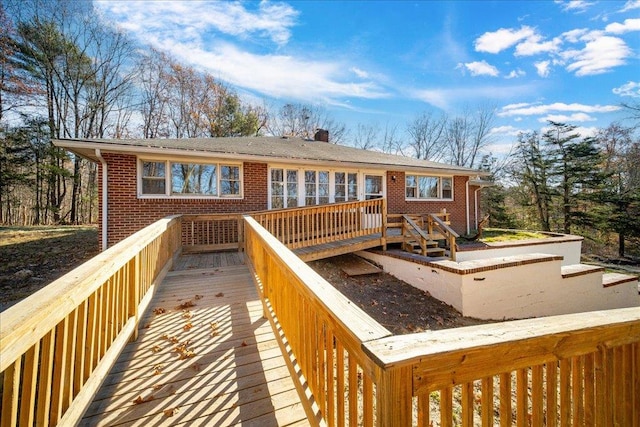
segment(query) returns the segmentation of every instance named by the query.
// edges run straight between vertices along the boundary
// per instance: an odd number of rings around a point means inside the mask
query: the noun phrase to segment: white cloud
[[[513,70],[506,76],[505,75],[505,79],[511,79],[525,76],[526,74],[524,71],[518,68],[519,69]]]
[[[566,40],[571,43],[575,43],[579,42],[582,38],[583,37],[591,31],[587,29],[582,28],[584,29],[576,29],[562,33],[561,36],[562,37]]]
[[[270,39],[280,45],[286,44],[291,36],[291,30],[299,13],[288,4],[263,1],[259,3],[257,10],[251,11],[244,6],[252,3],[197,1],[182,2],[170,1],[127,1],[99,0],[94,3],[105,15],[116,18],[120,25],[125,29],[137,32],[158,32],[179,39],[201,40],[204,35],[213,30],[229,35],[242,37],[259,35]]]
[[[640,31],[640,18],[636,19],[625,19],[624,23],[622,24],[616,22],[610,24],[605,27],[605,31],[609,33],[618,34],[622,34],[627,32],[636,31]]]
[[[569,71],[574,71],[577,76],[595,75],[611,71],[614,67],[625,64],[625,59],[633,54],[631,50],[622,39],[615,37],[598,35],[588,42],[587,42],[584,48],[578,52],[572,51],[563,53],[563,57],[572,62],[565,68]]]
[[[492,85],[468,87],[460,87],[444,89],[419,89],[411,88],[404,90],[405,95],[421,100],[444,110],[448,110],[451,107],[458,105],[476,101],[485,102],[488,100],[505,99],[510,99],[516,97],[527,97],[538,93],[539,89],[536,85],[527,84],[515,85],[506,85]]]
[[[620,11],[621,12],[625,12],[636,9],[640,9],[640,0],[628,0],[625,5]]]
[[[640,98],[640,82],[633,82],[629,81],[621,86],[612,90],[613,93],[620,96],[627,96],[636,98],[636,97]]]
[[[494,32],[487,32],[480,36],[475,42],[475,50],[479,52],[498,53],[505,49],[515,45],[519,42],[535,35],[535,30],[532,28],[527,26],[523,26],[519,29],[512,29],[502,28]]]
[[[497,77],[499,74],[499,70],[495,67],[489,64],[485,60],[481,61],[477,61],[463,64],[459,64],[456,68],[460,68],[464,67],[470,72],[472,76],[488,76]]]
[[[517,128],[513,126],[507,125],[503,126],[500,126],[492,128],[489,133],[494,135],[509,136],[513,137],[518,135],[518,134],[522,132],[522,129]]]
[[[542,61],[534,63],[534,65],[537,71],[537,74],[541,77],[548,77],[550,73],[550,61]]]
[[[570,123],[578,122],[595,121],[596,119],[589,115],[585,113],[575,113],[570,115],[556,114],[551,114],[544,117],[538,118],[538,121],[544,123],[548,121],[552,121],[562,123],[562,122],[567,123],[572,122]]]
[[[566,2],[556,0],[556,3],[561,4],[563,11],[571,11],[582,12],[586,11],[586,10],[595,3],[582,0],[573,0]]]
[[[515,52],[515,56],[530,56],[545,53],[557,52],[562,42],[560,38],[555,38],[549,41],[543,41],[542,37],[538,35],[534,35],[529,37],[522,42],[517,44]]]
[[[575,103],[569,104],[564,103],[538,104],[519,103],[504,106],[501,111],[496,114],[501,117],[516,116],[527,116],[551,114],[555,112],[576,113],[605,113],[618,111],[622,107],[611,105],[588,105]]]
[[[352,67],[351,70],[355,75],[361,78],[367,78],[369,77],[369,73],[357,67]]]
[[[219,45],[215,51],[206,51],[190,46],[172,46],[171,51],[189,63],[199,66],[235,85],[279,98],[288,97],[303,101],[320,100],[336,105],[336,98],[351,97],[374,99],[387,96],[384,90],[371,81],[359,82],[349,81],[343,70],[348,69],[344,64],[306,60],[284,55],[257,55],[237,49],[234,45]],[[261,70],[257,74],[254,70]]]

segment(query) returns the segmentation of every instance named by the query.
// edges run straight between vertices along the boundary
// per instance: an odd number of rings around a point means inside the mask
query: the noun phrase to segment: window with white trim
[[[406,199],[413,200],[434,199],[453,200],[453,178],[451,177],[430,176],[422,175],[405,175],[405,192]]]
[[[349,172],[335,172],[335,181],[334,186],[335,202],[354,201],[358,200],[358,174]]]
[[[278,168],[273,168],[271,171],[271,208],[274,209],[298,207],[298,171],[294,170]]]
[[[308,206],[313,205],[326,204],[330,202],[329,185],[329,179],[330,173],[328,171],[304,170],[305,184],[305,205]]]
[[[214,163],[174,162],[166,160],[162,161],[154,160],[141,160],[141,183],[139,193],[142,196],[210,197],[241,197],[242,186],[241,177],[241,165]]]
[[[383,188],[383,176],[377,175],[365,175],[365,200],[375,199],[384,197]]]

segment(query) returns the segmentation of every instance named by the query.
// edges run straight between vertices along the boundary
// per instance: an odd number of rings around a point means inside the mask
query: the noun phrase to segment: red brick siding
[[[392,214],[398,214],[402,213],[415,214],[433,213],[440,212],[444,208],[450,213],[451,227],[460,234],[465,234],[467,225],[466,218],[466,205],[465,201],[466,191],[466,183],[469,177],[463,176],[458,176],[454,177],[454,201],[441,200],[437,201],[405,201],[405,172],[399,171],[389,171],[387,174],[387,188],[388,212]],[[474,210],[473,197],[473,190],[477,187],[470,187],[469,197],[470,199],[469,210],[470,223],[473,227]]]
[[[168,215],[181,214],[225,213],[247,212],[267,209],[267,165],[259,163],[243,163],[243,199],[138,199],[137,194],[137,156],[117,154],[104,154],[108,170],[108,247],[150,224]],[[100,228],[102,227],[101,210],[102,201],[100,198]],[[99,185],[100,191],[103,185],[100,181]]]

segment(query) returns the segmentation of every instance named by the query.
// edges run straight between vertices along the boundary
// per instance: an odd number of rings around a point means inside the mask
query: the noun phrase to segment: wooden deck
[[[111,371],[80,424],[84,426],[147,425],[269,426],[310,425],[269,322],[262,317],[262,306],[248,269],[243,263],[242,253],[223,253],[182,256],[160,286],[143,321],[137,341],[128,344]]]

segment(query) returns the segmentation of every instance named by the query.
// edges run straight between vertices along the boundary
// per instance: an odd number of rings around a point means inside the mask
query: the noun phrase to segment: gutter
[[[96,157],[100,162],[102,166],[102,195],[101,193],[102,201],[102,233],[101,240],[102,238],[101,247],[102,251],[105,251],[107,248],[107,240],[108,210],[108,201],[107,180],[108,176],[107,169],[107,164],[105,160],[102,156],[100,149],[95,149],[95,153]]]
[[[470,228],[469,211],[470,207],[469,206],[469,180],[468,178],[465,184],[466,192],[465,202],[466,200],[466,234],[469,235],[470,233]]]

